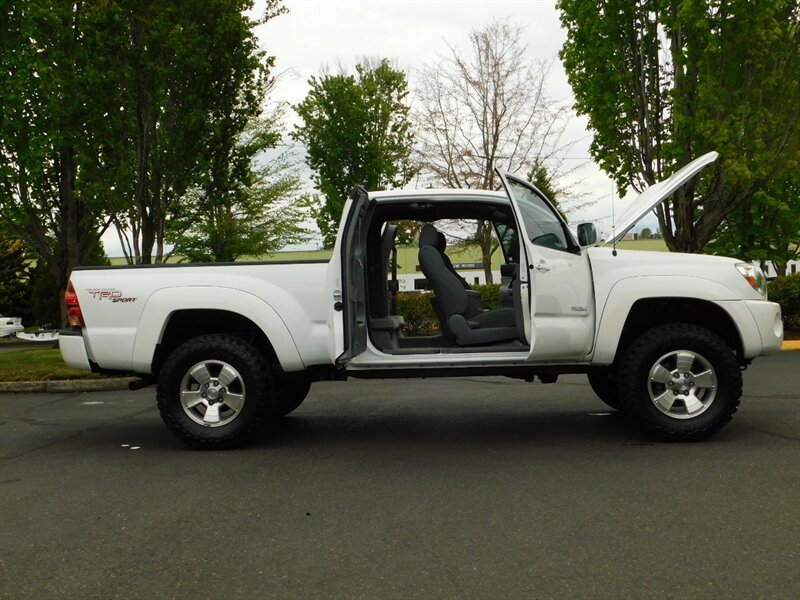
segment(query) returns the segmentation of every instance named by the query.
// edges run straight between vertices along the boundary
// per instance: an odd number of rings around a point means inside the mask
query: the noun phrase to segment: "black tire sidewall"
[[[275,400],[275,408],[273,414],[273,418],[278,418],[286,416],[298,408],[306,398],[311,386],[311,380],[304,378],[287,378],[276,384]]]
[[[639,420],[644,428],[662,439],[677,441],[695,441],[709,436],[721,428],[737,410],[741,393],[741,374],[735,356],[728,346],[716,334],[700,326],[685,324],[671,324],[657,327],[644,333],[631,345],[621,363],[618,378],[618,390],[620,402],[624,410]],[[710,363],[715,372],[717,383],[716,395],[710,407],[698,416],[686,419],[673,418],[661,412],[652,401],[648,389],[649,370],[664,355],[678,350],[688,350],[700,355]]]
[[[615,381],[610,378],[610,368],[600,368],[591,370],[586,374],[591,387],[597,397],[610,407],[616,410],[622,410],[619,402],[617,385]]]
[[[169,429],[185,442],[195,447],[207,449],[220,449],[239,446],[248,440],[261,422],[270,415],[274,402],[273,386],[269,367],[261,354],[251,345],[242,339],[229,335],[207,335],[191,339],[174,350],[163,366],[159,374],[157,386],[157,402],[162,418]],[[185,412],[180,401],[180,385],[184,376],[192,366],[204,360],[220,360],[232,365],[239,373],[245,385],[245,401],[239,414],[230,423],[217,427],[206,427],[195,422]]]

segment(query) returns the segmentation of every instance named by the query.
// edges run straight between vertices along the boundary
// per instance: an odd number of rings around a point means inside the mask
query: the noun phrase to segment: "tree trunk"
[[[492,247],[492,224],[488,221],[478,221],[476,236],[481,252],[486,284],[493,284],[492,261],[493,248]]]

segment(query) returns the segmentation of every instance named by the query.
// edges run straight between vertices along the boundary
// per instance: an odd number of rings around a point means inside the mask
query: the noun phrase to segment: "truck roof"
[[[390,202],[394,200],[407,200],[411,198],[417,198],[435,201],[439,200],[446,201],[467,201],[484,202],[488,200],[494,201],[509,202],[505,192],[470,189],[423,189],[409,189],[374,191],[368,192],[369,197],[379,202]]]

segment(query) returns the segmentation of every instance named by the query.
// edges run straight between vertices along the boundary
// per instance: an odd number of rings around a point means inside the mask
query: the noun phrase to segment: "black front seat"
[[[427,224],[421,229],[419,245],[419,264],[430,286],[436,292],[440,319],[444,319],[459,346],[474,346],[518,339],[514,309],[504,308],[486,311],[481,307],[478,292],[466,291],[456,275],[448,269],[438,249],[438,232],[433,225]]]
[[[466,280],[455,269],[450,259],[446,253],[446,247],[447,247],[445,234],[437,231],[437,249],[440,253],[447,269],[457,277],[462,285],[466,289],[472,289]]]

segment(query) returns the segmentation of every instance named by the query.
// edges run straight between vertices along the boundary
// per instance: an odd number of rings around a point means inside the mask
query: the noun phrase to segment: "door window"
[[[535,190],[509,177],[509,186],[518,206],[528,235],[533,244],[557,250],[575,252],[577,247],[572,241],[570,236],[562,221],[553,211],[549,205]]]

